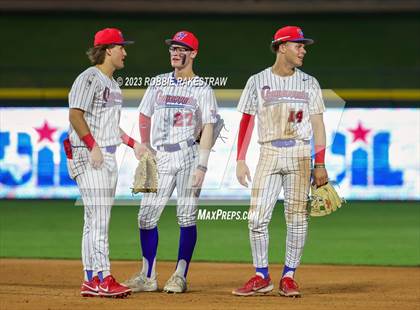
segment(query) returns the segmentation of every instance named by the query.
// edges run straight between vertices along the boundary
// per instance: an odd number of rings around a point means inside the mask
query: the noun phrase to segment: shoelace
[[[153,279],[147,277],[144,273],[140,272],[135,274],[130,278],[129,283],[130,281],[130,283],[134,281],[135,282],[140,281],[145,284],[146,284],[153,281]]]
[[[135,273],[130,279],[130,283],[131,281],[135,281],[139,279],[142,279],[141,275],[143,274],[141,272],[137,272],[139,273]]]
[[[147,284],[153,281],[152,279],[147,277],[146,275],[141,273],[138,278],[140,282],[141,281],[143,284]]]
[[[254,284],[261,279],[259,276],[256,275],[250,279],[245,285],[246,288],[250,288],[254,287]]]
[[[297,289],[298,287],[298,286],[294,280],[292,279],[287,278],[283,281],[285,286],[292,289]]]
[[[110,287],[114,284],[115,284],[116,281],[115,280],[113,276],[112,275],[110,276],[109,277],[108,287]]]
[[[175,282],[177,284],[181,286],[182,284],[183,286],[183,280],[180,276],[174,275],[171,278],[171,282]]]

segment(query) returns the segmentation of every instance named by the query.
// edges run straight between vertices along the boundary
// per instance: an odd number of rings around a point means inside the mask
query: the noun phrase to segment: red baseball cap
[[[314,43],[314,40],[307,38],[305,38],[303,32],[300,27],[294,26],[285,26],[285,27],[278,29],[275,34],[273,39],[272,44],[281,43],[290,41],[291,42],[300,42],[306,44],[304,45],[309,45]]]
[[[198,50],[199,42],[195,35],[192,33],[188,31],[183,30],[178,32],[174,35],[172,39],[168,39],[164,42],[168,45],[178,44],[181,45],[188,47],[194,50]]]
[[[131,44],[135,42],[133,41],[128,41],[124,40],[122,33],[119,29],[115,28],[106,28],[99,31],[95,34],[94,41],[94,46],[109,44],[124,45]]]

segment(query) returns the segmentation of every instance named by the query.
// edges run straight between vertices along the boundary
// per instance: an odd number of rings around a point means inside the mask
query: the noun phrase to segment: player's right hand
[[[155,156],[156,154],[156,152],[151,148],[149,144],[135,142],[134,147],[134,149],[135,155],[138,160],[147,152],[148,152]]]
[[[238,180],[240,184],[246,187],[248,187],[248,184],[247,179],[250,183],[251,182],[251,178],[250,171],[244,160],[238,160],[237,162],[236,171],[236,175]]]
[[[102,152],[100,148],[99,148],[96,144],[90,152],[90,162],[93,168],[98,169],[102,166],[104,160]]]
[[[134,152],[137,159],[140,160],[140,159],[148,150],[147,145],[143,143],[139,143],[136,141],[134,145]]]

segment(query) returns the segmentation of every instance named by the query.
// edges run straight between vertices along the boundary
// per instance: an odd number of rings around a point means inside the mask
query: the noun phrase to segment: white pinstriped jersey
[[[177,81],[174,77],[174,71],[156,76],[151,84],[147,89],[140,104],[140,113],[150,117],[153,115],[152,128],[152,144],[155,146],[178,143],[190,139],[196,139],[201,130],[202,126],[207,123],[216,123],[217,105],[216,98],[213,90],[209,85],[205,83],[197,76],[188,81]]]
[[[111,79],[103,73],[97,67],[92,66],[87,69],[77,77],[72,86],[69,96],[69,107],[84,110],[84,117],[89,128],[93,136],[100,147],[119,145],[121,141],[119,130],[119,125],[121,110],[123,99],[121,90],[118,84],[113,78]],[[85,144],[81,141],[73,127],[70,124],[69,136],[72,146],[85,146]]]
[[[270,67],[250,77],[243,91],[237,108],[240,112],[253,115],[257,114],[258,118],[258,143],[264,143],[279,139],[286,139],[309,140],[312,138],[312,128],[309,116],[313,114],[319,114],[324,112],[325,108],[320,87],[318,81],[313,77],[296,68],[293,75],[286,77],[279,76],[272,73],[272,68]]]

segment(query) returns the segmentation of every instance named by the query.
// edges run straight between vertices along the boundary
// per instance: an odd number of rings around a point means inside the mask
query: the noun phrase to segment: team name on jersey
[[[264,101],[264,105],[268,105],[276,103],[288,102],[299,103],[307,103],[309,100],[309,96],[308,92],[303,91],[289,90],[271,90],[270,86],[267,85],[262,87],[261,92],[261,96]]]
[[[123,99],[123,97],[121,93],[119,92],[109,91],[111,90],[107,87],[106,86],[102,94],[102,98],[103,104],[102,102],[102,107],[110,107],[120,105],[122,105]]]
[[[175,95],[164,95],[162,91],[160,89],[156,94],[156,101],[158,105],[168,106],[177,105],[182,105],[195,107],[197,105],[197,101],[195,98],[191,97]]]

